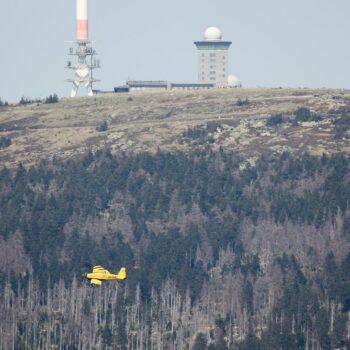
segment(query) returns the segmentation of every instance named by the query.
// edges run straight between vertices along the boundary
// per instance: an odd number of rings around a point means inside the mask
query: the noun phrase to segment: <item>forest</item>
[[[15,170],[0,168],[0,349],[206,349],[211,350],[298,349],[303,350],[350,349],[350,158],[341,154],[317,157],[305,154],[299,156],[288,154],[263,156],[252,164],[238,154],[222,149],[215,151],[208,147],[188,154],[164,152],[114,155],[108,150],[89,152],[83,156],[67,160],[55,158],[31,167],[18,166]],[[81,276],[95,265],[101,265],[113,272],[126,265],[128,280],[117,283],[109,280],[100,287],[91,287]]]

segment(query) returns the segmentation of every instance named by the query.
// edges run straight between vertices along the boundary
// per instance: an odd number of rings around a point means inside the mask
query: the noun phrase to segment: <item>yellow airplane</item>
[[[101,266],[94,266],[93,269],[92,273],[87,273],[83,276],[89,280],[90,280],[90,283],[96,285],[100,285],[102,284],[102,280],[122,280],[126,279],[126,268],[122,267],[118,273],[119,274],[113,274]]]

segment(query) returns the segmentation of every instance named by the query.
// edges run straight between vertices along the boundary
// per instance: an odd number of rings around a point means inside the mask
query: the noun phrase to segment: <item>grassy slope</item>
[[[110,146],[115,151],[154,151],[159,147],[166,150],[189,150],[194,146],[192,141],[185,140],[182,135],[185,129],[215,121],[222,125],[211,133],[214,148],[221,146],[236,150],[250,157],[263,153],[279,153],[286,149],[292,152],[308,152],[315,154],[349,151],[348,140],[334,140],[334,127],[331,121],[334,115],[339,114],[350,106],[350,91],[344,90],[274,89],[240,89],[235,90],[186,91],[158,92],[142,92],[127,94],[98,96],[90,98],[62,99],[58,104],[0,107],[0,137],[9,136],[12,141],[11,146],[0,150],[0,163],[12,168],[19,162],[29,165],[35,163],[41,159],[55,156],[67,158],[90,149],[94,150]],[[304,106],[327,117],[320,123],[307,123],[297,126],[285,123],[277,127],[266,127],[265,120],[271,115],[277,113],[290,114],[298,108]],[[104,120],[108,121],[109,127],[106,132],[97,132],[95,128]],[[240,107],[235,104],[238,98],[250,100],[249,105]],[[203,141],[199,146],[204,147]]]

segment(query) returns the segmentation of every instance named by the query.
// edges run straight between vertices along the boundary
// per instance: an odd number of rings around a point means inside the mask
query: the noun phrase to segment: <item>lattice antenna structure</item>
[[[92,84],[97,81],[93,75],[94,69],[100,68],[100,61],[96,59],[97,52],[93,49],[92,44],[88,37],[88,11],[87,0],[77,0],[77,4],[76,35],[76,39],[74,42],[74,47],[69,48],[69,55],[75,58],[74,60],[69,60],[66,67],[74,71],[74,79],[66,80],[72,84],[71,97],[76,97],[80,85],[85,86],[88,96],[93,96]]]

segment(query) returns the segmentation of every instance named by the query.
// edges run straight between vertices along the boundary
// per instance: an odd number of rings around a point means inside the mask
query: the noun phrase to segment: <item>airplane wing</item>
[[[104,268],[103,267],[98,265],[99,266],[94,266],[93,269],[93,273],[109,273],[109,271]]]
[[[102,281],[97,279],[91,279],[90,283],[93,284],[98,285],[102,285]]]

